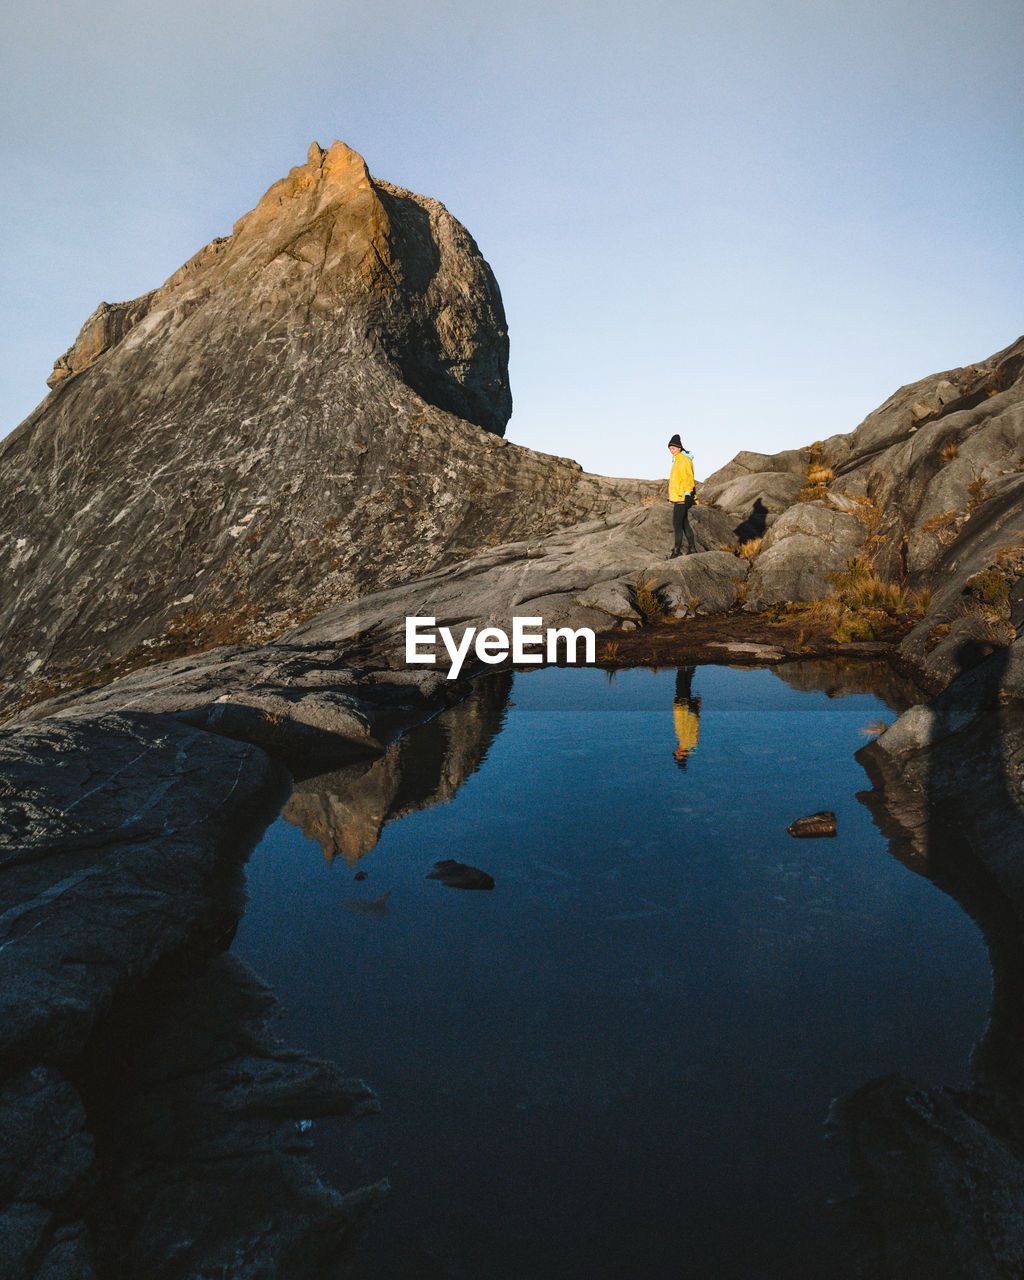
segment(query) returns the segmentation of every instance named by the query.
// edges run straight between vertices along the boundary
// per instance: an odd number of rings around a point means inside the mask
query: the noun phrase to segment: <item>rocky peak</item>
[[[468,232],[440,203],[371,177],[360,155],[337,141],[326,150],[318,145],[223,236],[204,247],[159,287],[135,300],[99,306],[53,371],[50,396],[0,447],[5,506],[0,545],[6,580],[0,603],[0,674],[9,690],[28,678],[201,648],[223,640],[262,640],[339,600],[426,572],[499,542],[541,533],[640,500],[645,486],[584,475],[578,464],[508,445],[500,438],[510,415],[507,327],[497,282]]]
[[[306,160],[268,190],[255,208],[235,223],[231,236],[213,240],[155,290],[129,303],[101,304],[87,321],[73,347],[58,359],[47,384],[56,389],[124,341],[142,323],[132,346],[177,330],[201,307],[264,338],[268,318],[288,313],[286,332],[276,336],[307,348],[331,348],[336,356],[357,349],[390,362],[404,381],[431,403],[501,435],[512,411],[507,376],[508,330],[496,281],[472,239],[441,204],[371,178],[363,158],[340,141],[325,150],[313,142]],[[349,326],[339,331],[336,321],[343,308]]]

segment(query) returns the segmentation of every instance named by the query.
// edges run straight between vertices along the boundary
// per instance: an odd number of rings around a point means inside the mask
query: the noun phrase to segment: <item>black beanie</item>
[[[668,443],[668,447],[676,446],[682,449],[683,447],[679,434],[675,433],[670,439]]]

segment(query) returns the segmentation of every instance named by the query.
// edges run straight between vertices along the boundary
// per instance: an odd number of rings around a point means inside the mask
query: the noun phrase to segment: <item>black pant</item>
[[[695,547],[695,542],[688,518],[688,511],[695,501],[694,495],[691,491],[685,497],[683,502],[673,502],[674,551],[681,550],[683,535],[685,534],[689,550],[693,551]]]

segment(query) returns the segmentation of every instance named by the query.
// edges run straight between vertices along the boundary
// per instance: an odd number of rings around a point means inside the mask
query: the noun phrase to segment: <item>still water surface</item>
[[[287,812],[321,843],[281,818],[248,863],[250,904],[234,945],[286,1005],[282,1037],[339,1062],[378,1091],[382,1116],[318,1126],[323,1174],[344,1188],[388,1176],[393,1193],[359,1260],[358,1276],[493,1280],[826,1277],[836,1274],[828,1196],[843,1194],[842,1166],[822,1140],[829,1100],[889,1071],[948,1085],[966,1080],[970,1049],[982,1032],[990,995],[990,971],[979,931],[951,899],[895,860],[855,794],[869,785],[853,755],[871,725],[895,715],[876,695],[797,689],[770,671],[701,667],[687,672],[548,669],[514,676],[489,679],[471,701],[399,742],[384,761],[302,784]],[[497,882],[493,892],[463,892],[424,877],[444,857],[485,869]],[[796,840],[785,832],[792,819],[823,808],[838,814],[836,839]]]

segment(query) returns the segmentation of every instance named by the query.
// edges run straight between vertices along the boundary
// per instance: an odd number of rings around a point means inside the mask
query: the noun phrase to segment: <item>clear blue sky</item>
[[[1024,333],[1024,6],[1014,0],[668,0],[491,3],[487,0],[293,0],[37,2],[7,12],[1,57],[3,226],[0,270],[0,436],[12,429],[46,393],[45,377],[94,307],[148,291],[244,212],[317,141],[343,140],[363,154],[373,174],[441,200],[471,231],[498,276],[509,320],[514,411],[507,437],[613,475],[667,474],[667,436],[679,429],[704,476],[745,447],[772,452],[851,429],[901,383],[987,356]]]

